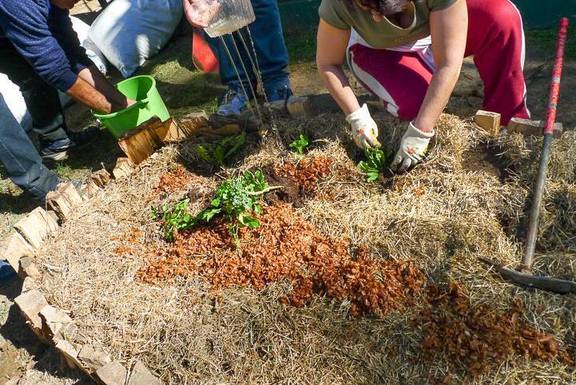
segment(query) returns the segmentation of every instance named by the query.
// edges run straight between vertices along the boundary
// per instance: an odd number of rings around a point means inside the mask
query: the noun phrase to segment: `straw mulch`
[[[379,183],[367,184],[354,165],[361,155],[343,134],[345,124],[339,116],[323,115],[305,121],[279,122],[280,136],[249,134],[249,144],[231,168],[214,172],[198,165],[190,143],[164,150],[140,168],[130,180],[110,185],[103,194],[84,205],[37,257],[45,270],[42,286],[51,303],[69,310],[79,326],[78,341],[94,341],[111,350],[115,358],[127,363],[140,358],[169,384],[567,384],[576,383],[574,366],[576,297],[522,290],[502,281],[476,258],[480,255],[514,266],[522,255],[526,213],[541,140],[513,136],[493,141],[458,117],[443,115],[437,129],[439,135],[426,163],[403,176],[385,175]],[[222,178],[258,168],[264,170],[271,184],[282,184],[285,189],[267,196],[260,229],[240,231],[240,248],[234,247],[223,222],[178,234],[173,245],[163,242],[160,224],[150,218],[150,207],[191,198],[191,211],[201,211]],[[538,245],[537,272],[568,278],[576,276],[576,134],[568,133],[554,145]],[[386,149],[393,150],[405,125],[384,116],[379,121]],[[303,131],[313,139],[313,149],[303,157],[291,154],[283,147]]]

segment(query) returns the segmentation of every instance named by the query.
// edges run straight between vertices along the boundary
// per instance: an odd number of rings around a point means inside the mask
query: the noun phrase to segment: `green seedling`
[[[190,228],[194,222],[194,217],[189,212],[189,200],[185,199],[176,203],[172,207],[168,205],[164,205],[160,208],[152,208],[152,219],[157,220],[161,220],[163,223],[163,235],[165,240],[170,242],[174,240],[175,234],[179,231]]]
[[[219,167],[223,166],[228,159],[239,151],[246,142],[246,133],[243,132],[237,135],[227,137],[221,140],[217,143],[207,143],[196,145],[195,150],[196,154],[203,160]]]
[[[173,242],[176,232],[188,229],[200,223],[210,223],[213,218],[222,215],[229,223],[228,228],[231,236],[237,243],[239,229],[243,227],[256,228],[260,226],[260,221],[255,217],[263,212],[262,203],[262,195],[278,187],[269,187],[261,170],[254,172],[247,172],[240,176],[224,181],[218,188],[209,206],[193,217],[189,212],[189,199],[183,200],[170,207],[166,205],[159,209],[153,209],[153,218],[162,220],[165,240]]]
[[[365,160],[359,162],[358,167],[362,173],[366,176],[366,180],[369,182],[373,182],[378,180],[381,172],[385,169],[387,161],[387,156],[385,152],[381,149],[366,149],[365,152]]]
[[[307,147],[311,144],[308,138],[304,134],[300,134],[298,138],[299,139],[294,140],[289,146],[292,150],[298,154],[302,155]]]

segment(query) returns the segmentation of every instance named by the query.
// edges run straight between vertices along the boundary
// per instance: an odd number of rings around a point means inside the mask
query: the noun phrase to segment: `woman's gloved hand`
[[[422,161],[428,148],[429,143],[435,134],[434,130],[427,132],[420,131],[419,129],[414,126],[413,122],[410,122],[408,127],[401,141],[400,147],[391,165],[391,169],[395,172],[400,173],[404,172]]]
[[[382,147],[378,140],[378,128],[375,122],[372,118],[366,104],[364,104],[361,108],[347,116],[346,119],[352,128],[350,133],[357,146],[363,149]]]

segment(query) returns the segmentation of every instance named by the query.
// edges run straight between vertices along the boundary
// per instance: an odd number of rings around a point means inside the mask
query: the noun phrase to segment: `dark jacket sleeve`
[[[0,27],[19,53],[28,61],[38,75],[44,79],[47,83],[60,90],[65,92],[76,82],[78,75],[73,71],[65,51],[53,35],[48,24],[50,9],[50,0],[1,0],[0,5]]]

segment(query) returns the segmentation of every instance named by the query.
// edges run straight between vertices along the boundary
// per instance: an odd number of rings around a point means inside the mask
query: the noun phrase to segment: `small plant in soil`
[[[373,182],[378,180],[380,174],[386,166],[387,160],[387,156],[385,152],[381,149],[366,149],[365,152],[365,160],[363,160],[358,163],[358,167],[365,176],[368,182]]]
[[[218,188],[209,206],[195,216],[189,212],[189,199],[183,200],[172,206],[164,205],[160,209],[152,208],[153,219],[162,220],[164,239],[169,242],[173,241],[177,232],[189,229],[200,223],[208,223],[217,216],[222,216],[229,223],[228,228],[230,234],[237,243],[239,229],[243,227],[256,228],[260,226],[260,221],[255,217],[262,213],[262,196],[268,192],[281,187],[269,187],[261,170],[253,173],[249,171],[240,176],[224,181]]]
[[[198,144],[195,148],[196,154],[203,160],[219,167],[223,166],[228,159],[239,151],[246,143],[246,133],[244,132],[237,135],[227,137],[216,143],[208,143]]]
[[[298,138],[292,142],[289,146],[292,150],[294,152],[301,155],[305,153],[303,152],[309,147],[310,143],[310,139],[303,134],[300,134]]]
[[[193,224],[195,219],[189,212],[189,200],[185,199],[176,203],[172,206],[164,205],[160,208],[156,208],[152,207],[152,219],[157,220],[161,220],[163,223],[163,235],[165,240],[170,242],[174,240],[175,234],[176,232],[190,228]]]

